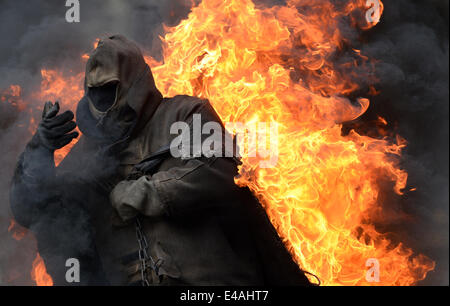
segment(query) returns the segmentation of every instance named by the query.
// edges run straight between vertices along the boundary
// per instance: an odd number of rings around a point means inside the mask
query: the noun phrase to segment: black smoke
[[[378,80],[376,87],[381,93],[371,98],[372,106],[362,119],[368,121],[382,115],[389,123],[389,129],[405,138],[409,142],[404,154],[402,167],[408,171],[408,188],[418,188],[412,192],[406,191],[398,208],[408,216],[408,222],[399,222],[396,230],[404,237],[408,237],[404,241],[416,251],[427,255],[437,262],[435,271],[429,274],[423,284],[433,284],[448,285],[449,279],[448,253],[449,239],[449,154],[449,1],[424,1],[397,0],[385,2],[385,11],[380,24],[368,33],[365,39],[368,43],[362,45],[362,52],[370,57],[379,60],[375,66],[375,74]]]

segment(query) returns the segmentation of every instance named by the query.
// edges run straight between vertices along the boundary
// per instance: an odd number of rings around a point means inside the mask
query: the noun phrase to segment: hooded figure
[[[78,284],[147,285],[309,285],[308,280],[291,258],[260,205],[247,188],[240,188],[234,184],[238,162],[236,158],[205,156],[177,158],[170,154],[169,145],[176,135],[171,134],[171,125],[177,122],[186,122],[192,130],[194,115],[200,115],[201,123],[214,122],[224,126],[208,101],[189,96],[163,97],[156,87],[150,70],[136,44],[119,35],[114,35],[101,40],[87,63],[85,81],[85,95],[77,107],[77,124],[83,135],[60,165],[54,166],[54,151],[66,145],[76,137],[74,115],[69,111],[58,115],[59,104],[46,103],[39,128],[19,159],[10,194],[12,211],[17,221],[34,232],[38,242],[38,250],[56,285]],[[80,264],[80,279],[66,277],[66,260],[76,258]]]

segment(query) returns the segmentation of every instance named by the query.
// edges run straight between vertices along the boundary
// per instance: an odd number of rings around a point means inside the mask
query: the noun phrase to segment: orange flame
[[[278,162],[275,168],[259,169],[259,160],[245,155],[236,184],[248,186],[260,200],[294,258],[302,268],[317,275],[325,285],[367,285],[365,264],[368,259],[377,258],[380,266],[380,285],[411,285],[424,278],[435,264],[423,255],[413,257],[413,251],[400,244],[394,244],[369,221],[382,209],[378,197],[381,191],[378,182],[380,178],[393,181],[395,193],[401,194],[407,183],[407,173],[398,167],[398,159],[406,142],[399,137],[395,143],[360,135],[353,130],[346,137],[341,134],[341,123],[358,117],[370,107],[368,99],[359,99],[356,106],[343,97],[359,88],[352,80],[352,67],[365,65],[369,59],[354,49],[354,60],[337,66],[330,58],[344,47],[345,40],[338,28],[338,19],[350,15],[355,25],[366,30],[376,24],[363,24],[354,17],[356,11],[366,12],[365,1],[349,1],[339,9],[329,2],[311,0],[288,0],[286,6],[259,9],[249,0],[203,0],[179,25],[167,29],[164,39],[164,63],[159,63],[150,57],[146,60],[152,68],[158,88],[167,96],[185,94],[208,98],[225,122],[277,122],[279,127],[278,146]],[[308,9],[298,10],[299,5]]]
[[[8,228],[8,232],[11,232],[14,239],[18,241],[22,240],[25,236],[27,234],[28,230],[24,228],[17,224],[15,220],[11,219],[10,222],[10,224]]]
[[[53,281],[49,274],[47,274],[45,264],[39,253],[37,253],[37,255],[35,259],[32,264],[31,279],[35,282],[37,286],[53,286]]]
[[[77,103],[82,97],[84,93],[83,91],[82,82],[84,74],[80,73],[74,76],[66,77],[60,71],[42,69],[41,72],[42,79],[41,86],[41,90],[36,98],[40,101],[55,101],[59,100],[61,104],[61,109],[67,108],[75,112]],[[69,145],[59,150],[55,151],[55,163],[57,167],[60,163],[77,142],[79,138],[73,140]],[[35,128],[38,126],[34,123]],[[77,129],[78,132],[82,133]]]
[[[0,101],[4,102],[8,102],[13,106],[17,107],[22,112],[25,108],[24,102],[22,101],[21,96],[22,90],[20,86],[18,85],[9,85],[11,86],[7,89],[2,91],[0,91]]]

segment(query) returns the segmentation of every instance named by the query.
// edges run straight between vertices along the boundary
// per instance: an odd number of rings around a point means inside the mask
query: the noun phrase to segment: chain
[[[149,246],[147,239],[142,227],[140,219],[137,216],[136,221],[136,233],[139,246],[139,256],[141,277],[141,281],[143,286],[149,286],[150,284],[148,280],[148,268],[152,269],[158,276],[159,267],[161,263],[160,258],[156,264],[154,260],[149,254],[148,251]],[[135,165],[133,170],[126,179],[129,180],[135,180],[156,168],[164,159],[160,155],[167,154],[170,150],[170,146],[165,146],[137,165]],[[138,166],[142,164],[142,168]]]
[[[140,221],[139,218],[136,218],[136,234],[139,246],[139,256],[140,266],[141,278],[142,286],[149,286],[150,284],[148,280],[148,268],[155,270],[155,263],[152,257],[148,253],[148,249],[149,247],[148,242]]]

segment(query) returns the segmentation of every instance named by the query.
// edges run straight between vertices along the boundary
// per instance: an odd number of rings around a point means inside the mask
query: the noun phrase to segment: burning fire
[[[42,79],[41,86],[41,90],[35,98],[39,101],[52,101],[52,102],[60,100],[62,108],[67,108],[75,112],[78,101],[82,98],[84,93],[82,85],[82,81],[84,77],[84,73],[80,73],[74,76],[66,77],[59,71],[42,69],[41,72]],[[59,150],[55,151],[55,164],[58,165],[77,142],[79,138],[76,138],[67,146]],[[82,59],[86,60],[83,54]]]
[[[47,272],[46,269],[45,264],[39,253],[37,253],[37,255],[35,259],[32,264],[31,279],[35,282],[37,286],[53,286],[53,281],[51,277]]]
[[[18,241],[22,240],[25,236],[27,234],[28,230],[24,228],[17,224],[15,220],[11,219],[10,222],[10,224],[7,231],[13,233],[11,234],[14,239]]]
[[[367,9],[365,0],[348,0],[338,7],[330,2],[314,0],[288,0],[286,5],[267,8],[257,8],[251,0],[203,0],[179,25],[166,29],[166,34],[162,39],[164,47],[164,59],[162,63],[146,55],[146,61],[151,67],[158,87],[165,96],[185,94],[209,99],[224,122],[278,122],[278,162],[275,168],[259,168],[260,158],[249,157],[243,151],[243,164],[235,183],[250,188],[263,205],[282,239],[301,268],[318,276],[324,285],[412,285],[425,278],[428,272],[434,269],[435,263],[423,255],[417,255],[403,244],[392,242],[386,234],[377,231],[373,221],[382,219],[383,213],[379,195],[387,190],[381,190],[380,180],[392,182],[394,191],[400,196],[406,186],[408,174],[398,166],[402,151],[407,142],[398,136],[393,140],[382,133],[378,138],[361,135],[354,131],[345,136],[342,132],[342,123],[359,118],[368,108],[370,103],[365,97],[352,102],[346,97],[362,88],[355,82],[361,67],[369,67],[375,63],[353,48],[353,58],[340,63],[335,59],[350,43],[339,31],[338,22],[346,20],[361,31],[376,26],[363,18]],[[68,78],[59,71],[42,69],[41,90],[35,98],[41,101],[61,99],[62,107],[74,109],[83,93],[82,85],[83,73]],[[367,259],[378,259],[380,270],[380,283],[366,282]],[[51,283],[51,279],[38,277],[46,268],[38,255],[33,266],[33,279],[46,280],[37,284]],[[72,147],[57,151],[56,163],[60,162]],[[380,116],[375,126],[385,127],[389,123]],[[367,92],[373,95],[379,93],[371,85]],[[81,61],[88,60],[84,54]]]
[[[342,136],[341,123],[355,119],[364,113],[370,105],[368,99],[359,99],[356,106],[344,97],[360,88],[354,80],[355,67],[371,64],[359,50],[354,50],[354,60],[337,64],[331,59],[344,48],[347,42],[339,31],[338,20],[349,17],[353,25],[365,30],[375,26],[356,16],[366,13],[365,1],[350,1],[338,8],[330,2],[311,0],[288,0],[287,5],[259,9],[249,0],[203,0],[179,25],[167,29],[164,39],[164,63],[159,63],[148,57],[158,87],[165,96],[184,94],[208,98],[224,122],[277,122],[279,127],[278,148],[278,163],[275,168],[259,169],[259,160],[244,155],[237,184],[249,186],[264,206],[270,218],[300,267],[318,276],[324,285],[366,285],[366,260],[376,258],[380,264],[380,285],[411,285],[424,278],[435,264],[422,255],[413,257],[413,252],[401,244],[393,245],[386,235],[377,231],[371,221],[381,208],[378,198],[381,191],[377,181],[381,178],[394,182],[394,191],[401,195],[407,180],[407,173],[399,168],[398,161],[406,142],[398,136],[395,142],[367,137],[352,131],[347,136]]]

